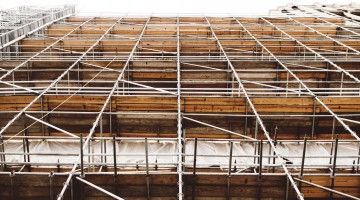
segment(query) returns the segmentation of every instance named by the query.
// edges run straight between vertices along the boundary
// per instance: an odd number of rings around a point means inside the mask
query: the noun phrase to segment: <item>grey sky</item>
[[[360,0],[328,0],[324,1],[306,0],[299,1],[283,0],[218,0],[214,1],[208,0],[0,0],[0,8],[9,8],[21,5],[49,5],[47,6],[63,4],[77,4],[78,11],[82,13],[94,12],[98,14],[124,13],[135,14],[145,14],[158,13],[162,14],[191,13],[209,14],[220,13],[225,13],[249,15],[268,14],[269,9],[275,9],[276,7],[290,3],[299,4],[312,4],[318,2],[324,2],[327,4],[331,4],[335,3],[339,4],[360,3]]]

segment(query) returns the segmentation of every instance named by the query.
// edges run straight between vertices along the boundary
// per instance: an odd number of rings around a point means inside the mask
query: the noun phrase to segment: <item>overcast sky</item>
[[[205,14],[213,14],[219,13],[227,14],[229,13],[234,14],[253,15],[268,14],[269,9],[274,9],[279,6],[291,3],[298,4],[313,4],[317,2],[324,2],[327,4],[332,4],[334,3],[339,4],[360,3],[360,0],[328,0],[324,1],[314,0],[303,0],[299,1],[283,0],[0,0],[0,8],[9,8],[21,5],[47,5],[47,6],[63,4],[77,4],[77,10],[81,13],[90,13],[105,14],[118,13],[141,14],[149,14],[153,13],[168,14],[194,13]]]

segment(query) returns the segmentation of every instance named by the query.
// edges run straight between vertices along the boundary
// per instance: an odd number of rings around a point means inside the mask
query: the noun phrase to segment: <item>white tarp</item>
[[[228,158],[230,147],[228,142],[216,141],[207,142],[203,141],[198,141],[197,154],[197,167],[217,167],[226,168],[228,165]],[[153,163],[157,162],[159,166],[175,166],[177,162],[177,146],[175,141],[161,141],[148,140],[149,163]],[[117,161],[118,164],[126,164],[133,167],[137,164],[141,165],[145,163],[145,145],[144,140],[123,141],[116,143]],[[78,141],[57,141],[53,140],[47,141],[40,140],[30,142],[29,148],[31,153],[50,153],[79,154],[80,150],[80,146]],[[254,166],[254,157],[248,157],[254,155],[254,144],[246,142],[233,142],[233,164],[238,165],[238,169],[248,168]],[[325,165],[329,164],[330,158],[325,156],[330,156],[331,148],[331,143],[313,143],[309,142],[307,146],[306,156],[323,156],[323,158],[308,158],[304,161],[306,165]],[[289,161],[294,164],[300,165],[303,148],[303,143],[278,143],[276,147],[281,155]],[[354,156],[349,158],[337,158],[337,165],[351,165],[360,151],[357,143],[339,143],[338,150],[338,156]],[[30,160],[36,163],[74,163],[78,156],[61,156],[55,155],[51,156],[39,155],[31,155]],[[19,153],[23,153],[23,145],[22,141],[8,141],[5,145],[5,152]],[[185,146],[185,161],[185,165],[192,166],[193,161],[194,142],[189,140]],[[269,150],[269,145],[263,144],[263,164],[273,163],[271,159],[265,157],[273,154]],[[91,142],[90,154],[101,154],[101,145],[99,141]],[[113,161],[112,150],[112,141],[106,142],[107,160],[110,165]],[[23,155],[6,155],[6,162],[23,162]],[[84,162],[87,163],[90,158],[90,162],[101,163],[101,155],[84,156]],[[280,164],[281,160],[277,159],[275,163]],[[297,158],[292,158],[288,156],[300,156]],[[87,149],[84,154],[88,153]]]

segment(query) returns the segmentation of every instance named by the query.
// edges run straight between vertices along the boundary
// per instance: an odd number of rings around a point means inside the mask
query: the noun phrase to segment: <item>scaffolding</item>
[[[124,16],[118,17],[68,16],[51,21],[7,46],[9,50],[1,49],[0,74],[0,199],[9,199],[160,199],[360,199],[360,139],[358,133],[360,129],[360,38],[359,25],[352,19],[318,11],[307,11],[295,16],[275,15],[254,17],[236,16]]]
[[[75,6],[71,5],[65,5],[67,6],[57,7],[45,8],[29,6],[22,6],[17,8],[0,10],[0,48],[2,52],[6,51],[15,53],[19,52],[17,48],[13,49],[10,49],[10,46],[15,43],[17,46],[17,42],[23,39],[27,36],[37,32],[41,32],[44,28],[60,20],[62,20],[75,14]]]

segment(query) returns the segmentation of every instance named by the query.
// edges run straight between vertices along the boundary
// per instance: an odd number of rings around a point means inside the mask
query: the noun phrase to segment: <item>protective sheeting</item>
[[[77,160],[80,149],[80,145],[78,141],[48,141],[41,140],[37,141],[31,141],[29,144],[30,153],[33,153],[30,158],[31,163],[43,163],[44,166],[48,166],[48,163],[65,163],[71,165]],[[198,141],[197,152],[197,167],[214,167],[227,168],[229,163],[228,157],[230,150],[229,142],[217,141]],[[144,140],[133,140],[129,141],[116,142],[117,163],[126,167],[142,166],[146,163],[145,154],[145,145]],[[150,164],[156,163],[160,167],[175,167],[177,162],[177,146],[175,141],[162,141],[148,140],[148,160]],[[232,165],[236,164],[238,169],[250,168],[255,166],[253,157],[255,150],[253,143],[245,142],[233,142],[233,161]],[[331,143],[315,143],[309,142],[307,145],[306,156],[305,165],[328,165],[330,161]],[[276,147],[281,155],[289,164],[300,165],[303,148],[303,144],[294,142],[278,143]],[[339,143],[337,165],[352,165],[354,159],[356,163],[359,150],[359,145],[356,143]],[[98,140],[90,143],[91,148],[83,152],[86,154],[93,154],[89,156],[84,156],[84,163],[94,163],[97,165],[105,162],[105,158],[101,158],[101,144]],[[23,153],[23,141],[8,141],[5,145],[5,153]],[[194,141],[188,141],[185,146],[185,165],[192,166],[193,161],[194,145]],[[263,165],[272,164],[272,159],[265,157],[273,154],[268,144],[263,144]],[[106,151],[108,155],[106,159],[106,163],[110,164],[114,162],[112,154],[113,150],[111,141],[107,141],[102,147],[106,146]],[[6,162],[14,163],[23,162],[24,155],[12,155],[6,154]],[[56,155],[35,155],[40,153],[65,154],[64,156]],[[284,160],[276,159],[276,164],[280,164]]]
[[[216,157],[216,155],[229,155],[230,150],[230,146],[228,142],[198,142],[197,158],[197,162],[199,166],[203,165],[204,167],[209,166],[213,166],[228,167],[229,163],[228,157]],[[316,143],[308,142],[306,152],[305,165],[329,165],[330,161],[331,143]],[[233,146],[233,166],[236,163],[238,169],[254,167],[254,156],[255,148],[252,143],[245,142],[239,143],[234,141]],[[286,160],[288,164],[301,165],[303,149],[303,143],[291,142],[293,143],[278,143],[276,147],[283,160],[277,159],[275,160],[275,164],[279,164]],[[339,143],[338,150],[337,165],[352,165],[354,160],[356,163],[359,150],[359,145],[356,143]],[[263,144],[263,165],[272,164],[273,160],[267,156],[273,155],[273,152],[268,144]],[[191,142],[186,144],[186,152],[193,155],[193,142]],[[185,161],[192,163],[194,158],[191,156]],[[201,155],[206,155],[206,157],[202,157]],[[210,155],[214,156],[209,157]]]
[[[29,147],[30,153],[34,155],[30,155],[30,161],[33,163],[66,163],[73,164],[77,159],[80,152],[80,145],[78,141],[47,141],[42,140],[36,141],[29,142]],[[117,163],[127,165],[132,164],[133,166],[137,164],[145,164],[145,146],[144,139],[140,141],[124,141],[116,143]],[[177,159],[175,155],[176,151],[176,143],[165,141],[148,141],[148,152],[149,154],[148,159],[149,163],[176,163]],[[23,141],[9,141],[5,143],[6,162],[15,162],[13,163],[23,162],[24,156],[22,155],[8,155],[14,153],[23,153]],[[97,163],[95,164],[105,163],[105,158],[101,158],[101,152],[102,145],[100,141],[94,141],[90,143],[90,148],[84,152],[84,163]],[[103,146],[103,153],[106,149],[107,156],[106,163],[113,164],[113,145],[111,141],[107,141]],[[37,153],[61,154],[65,155],[36,155]],[[85,155],[87,154],[92,154],[89,156]],[[167,155],[172,154],[174,155]]]

